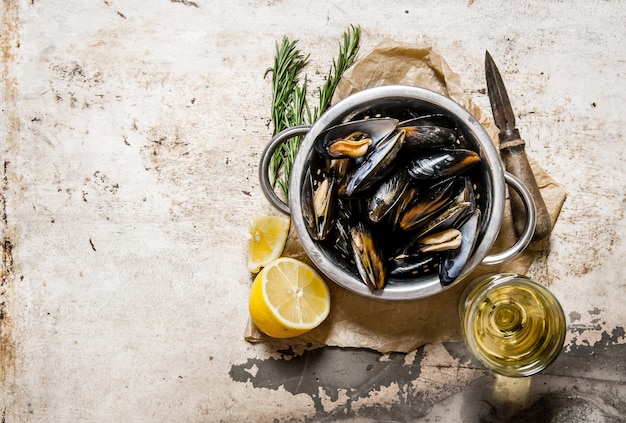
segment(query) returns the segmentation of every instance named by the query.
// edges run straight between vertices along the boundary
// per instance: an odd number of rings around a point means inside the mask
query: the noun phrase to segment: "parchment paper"
[[[446,291],[428,298],[404,302],[375,300],[358,296],[328,281],[331,294],[331,312],[326,321],[316,329],[300,337],[286,340],[276,340],[264,335],[249,320],[244,336],[248,342],[271,342],[278,348],[292,347],[309,349],[323,346],[356,347],[373,349],[383,353],[394,352],[409,352],[425,344],[462,340],[458,314],[459,299],[467,283],[480,275],[496,272],[526,273],[533,261],[549,239],[529,244],[528,248],[512,261],[497,266],[479,266],[462,281]],[[333,98],[333,104],[351,94],[367,88],[384,85],[401,84],[423,87],[446,95],[465,107],[485,128],[497,146],[498,130],[494,123],[463,91],[459,75],[455,74],[441,56],[431,47],[421,47],[385,40],[358,61],[343,76]],[[529,157],[530,162],[554,226],[566,197],[566,191]],[[507,201],[502,228],[491,252],[501,251],[514,243],[516,238]],[[296,236],[292,230],[282,256],[294,257],[313,265],[304,252]]]

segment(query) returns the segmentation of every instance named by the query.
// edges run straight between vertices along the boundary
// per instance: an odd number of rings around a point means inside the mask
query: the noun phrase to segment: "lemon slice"
[[[283,257],[274,261],[264,268],[256,277],[251,289],[249,304],[249,309],[252,320],[260,331],[274,338],[288,338],[297,336],[305,333],[320,325],[328,316],[330,309],[330,296],[327,284],[312,267],[300,261],[290,258]]]
[[[260,268],[265,266],[280,256],[284,248],[289,231],[290,219],[286,217],[257,215],[253,217],[249,227],[250,237],[248,247],[248,270],[254,273],[258,272]]]

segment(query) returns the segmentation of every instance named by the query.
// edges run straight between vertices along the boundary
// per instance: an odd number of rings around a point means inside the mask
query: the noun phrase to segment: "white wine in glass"
[[[561,351],[565,339],[566,325],[564,313],[558,301],[548,289],[525,276],[514,274],[497,274],[479,278],[468,285],[461,299],[459,310],[466,344],[478,360],[490,369],[502,375],[515,377],[532,375],[542,370],[554,361]]]

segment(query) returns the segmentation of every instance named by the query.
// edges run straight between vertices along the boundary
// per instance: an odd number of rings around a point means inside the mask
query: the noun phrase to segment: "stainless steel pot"
[[[519,180],[504,171],[498,153],[489,136],[479,122],[464,108],[449,98],[426,89],[407,86],[393,85],[372,88],[355,93],[328,109],[313,125],[289,128],[276,135],[266,147],[262,155],[259,172],[261,187],[268,201],[281,211],[291,215],[292,223],[305,251],[317,268],[335,283],[357,294],[373,298],[389,300],[409,300],[427,297],[438,293],[459,282],[480,264],[497,264],[513,258],[527,246],[533,234],[535,223],[534,205],[529,192]],[[392,279],[383,290],[372,291],[362,282],[358,274],[339,257],[333,249],[324,246],[310,238],[304,222],[301,207],[303,178],[314,154],[314,145],[319,136],[325,129],[360,116],[375,115],[397,116],[409,110],[421,113],[443,113],[454,117],[481,159],[477,173],[476,185],[482,216],[476,247],[458,278],[450,285],[443,287],[436,275],[422,276],[404,283],[394,283]],[[526,224],[523,232],[515,244],[505,251],[492,255],[488,255],[499,233],[503,218],[506,194],[505,183],[517,191],[521,196],[526,207]],[[270,185],[268,166],[273,153],[284,142],[294,137],[304,135],[291,172],[289,191],[289,205],[279,198]]]

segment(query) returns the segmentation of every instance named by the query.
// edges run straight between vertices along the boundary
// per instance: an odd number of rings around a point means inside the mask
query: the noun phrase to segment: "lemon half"
[[[268,265],[256,276],[251,289],[249,304],[251,318],[259,330],[274,338],[288,338],[301,335],[319,326],[327,317],[330,311],[330,294],[327,284],[313,268],[307,264],[292,258],[279,258]]]

